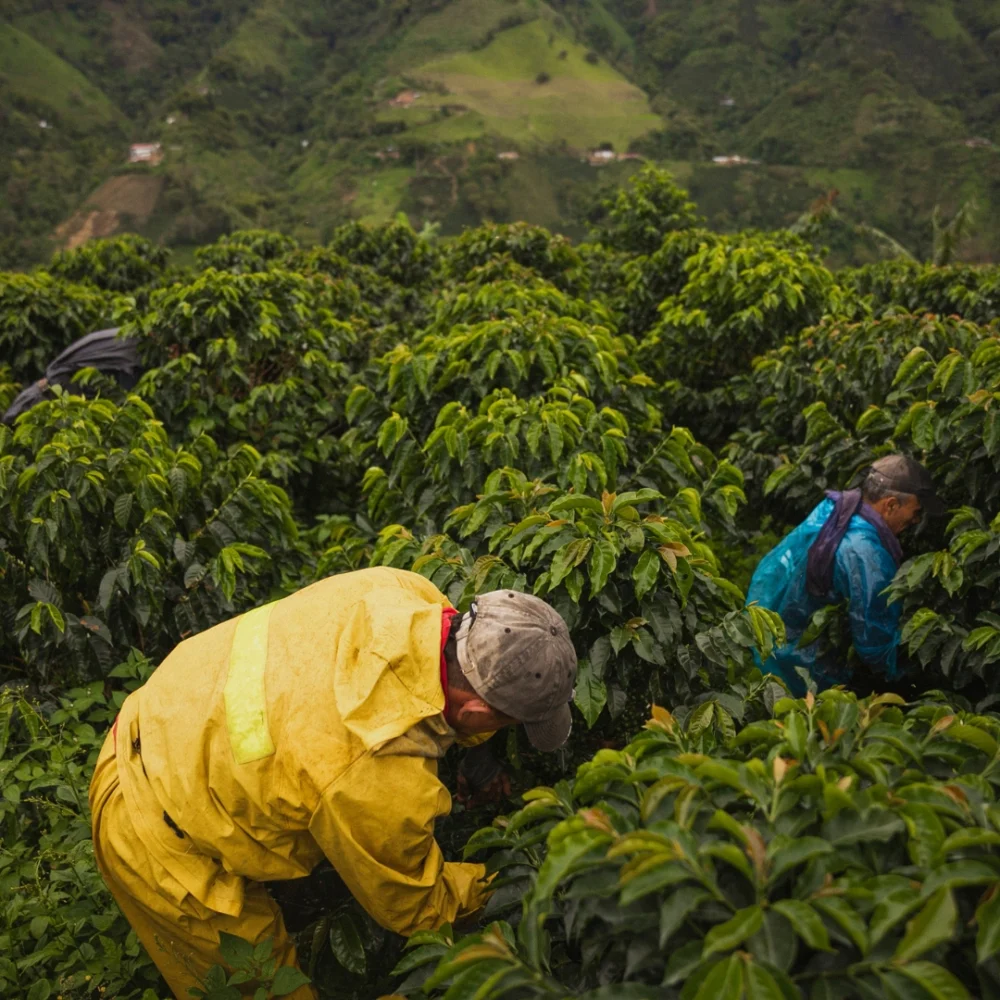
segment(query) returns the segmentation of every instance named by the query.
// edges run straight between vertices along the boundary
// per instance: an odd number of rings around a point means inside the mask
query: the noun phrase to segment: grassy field
[[[113,105],[103,93],[78,71],[30,36],[10,25],[0,25],[0,69],[11,91],[15,94],[40,105],[47,105],[60,115],[79,124],[109,123],[119,117]]]
[[[265,70],[273,72],[286,79],[296,73],[309,58],[312,42],[301,33],[290,14],[295,12],[286,10],[286,0],[262,0],[243,21],[235,34],[222,50],[222,55],[229,55],[239,60],[256,76]]]
[[[329,197],[335,183],[343,174],[346,164],[332,155],[329,144],[317,143],[311,147],[294,168],[290,176],[290,183],[297,196],[307,200],[312,200]]]
[[[956,17],[953,6],[939,3],[929,4],[923,2],[916,4],[920,21],[931,35],[938,41],[955,41],[972,42],[969,34]]]
[[[375,113],[375,120],[381,123],[396,122],[403,123],[409,131],[437,120],[439,104],[430,100],[422,100],[417,104],[409,108],[380,107]]]
[[[495,0],[455,0],[437,11],[429,14],[404,34],[388,61],[390,70],[401,72],[423,65],[427,61],[445,54],[461,52],[477,48],[485,43],[490,33],[498,31],[504,23],[519,18],[526,21],[535,18],[552,16],[549,8],[539,0],[516,0],[500,3]]]
[[[394,167],[369,173],[360,182],[356,199],[352,203],[355,210],[355,214],[362,222],[374,225],[389,221],[393,218],[398,210],[414,172],[413,168],[403,167]]]
[[[555,82],[559,80],[575,80],[606,85],[626,81],[603,60],[594,65],[585,60],[586,47],[575,43],[546,21],[541,19],[503,31],[483,50],[461,53],[447,59],[429,63],[420,68],[420,75],[456,75],[464,77],[480,77],[495,81],[518,82],[527,79],[533,81],[539,72],[548,72]],[[564,50],[567,54],[564,59],[559,57]]]
[[[505,179],[504,187],[513,217],[537,220],[537,224],[557,229],[561,221],[553,174],[539,162],[534,160],[522,160],[515,163]]]
[[[548,21],[540,19],[499,33],[486,48],[433,61],[414,71],[414,75],[446,88],[451,98],[484,116],[489,132],[528,146],[564,141],[574,148],[585,148],[609,141],[619,149],[659,125],[659,118],[650,111],[647,96],[603,60],[594,65],[586,60],[587,49],[559,32]],[[549,75],[547,82],[537,82],[541,73]]]
[[[623,26],[605,6],[602,0],[591,0],[586,9],[589,26],[601,28],[607,33],[615,50],[621,51],[630,56],[635,52],[636,46],[635,41]]]
[[[15,27],[34,38],[43,40],[46,47],[61,54],[62,58],[72,62],[83,62],[93,54],[93,44],[83,31],[83,27],[77,15],[65,10],[36,10],[17,17],[12,22]],[[5,73],[7,64],[5,60],[1,65]]]
[[[445,117],[439,118],[409,130],[409,134],[416,138],[431,142],[444,143],[452,143],[478,139],[488,134],[492,123],[481,113],[474,111],[468,111],[463,113],[453,113]]]

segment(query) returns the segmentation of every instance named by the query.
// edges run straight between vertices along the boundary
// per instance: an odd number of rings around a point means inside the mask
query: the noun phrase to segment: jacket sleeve
[[[438,927],[483,906],[487,893],[484,865],[445,862],[434,836],[434,821],[451,810],[451,797],[437,777],[436,760],[414,756],[375,756],[367,752],[325,790],[310,823],[311,834],[360,904],[381,926],[403,935]]]
[[[891,681],[897,676],[897,654],[900,638],[901,603],[888,604],[884,592],[895,576],[896,566],[888,552],[876,541],[863,537],[850,544],[840,544],[835,565],[834,588],[837,593],[849,599],[849,614],[853,645],[861,659]]]

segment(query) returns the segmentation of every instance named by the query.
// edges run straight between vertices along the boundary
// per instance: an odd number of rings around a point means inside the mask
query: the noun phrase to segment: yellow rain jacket
[[[354,896],[380,925],[404,935],[439,925],[479,908],[486,892],[483,865],[446,863],[434,838],[434,821],[451,810],[450,795],[437,778],[437,762],[457,737],[445,721],[440,666],[442,608],[450,603],[427,579],[415,574],[384,567],[328,578],[282,600],[219,625],[178,645],[143,687],[125,699],[112,737],[119,784],[136,837],[158,864],[157,891],[179,905],[188,897],[218,914],[239,917],[248,882],[302,877],[326,855]],[[101,817],[95,811],[95,845]]]

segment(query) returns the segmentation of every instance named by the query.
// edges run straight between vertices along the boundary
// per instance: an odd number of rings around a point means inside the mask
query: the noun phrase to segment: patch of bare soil
[[[162,176],[128,174],[111,178],[96,190],[73,216],[55,230],[55,239],[63,249],[74,249],[91,239],[104,238],[115,235],[126,225],[140,227],[146,223],[154,212],[165,181]]]

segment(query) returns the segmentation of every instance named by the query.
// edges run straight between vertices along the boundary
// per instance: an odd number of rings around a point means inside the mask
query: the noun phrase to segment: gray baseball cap
[[[552,751],[563,745],[570,734],[572,720],[570,706],[577,674],[577,658],[565,621],[549,604],[534,596],[509,590],[491,592],[477,597],[461,622],[456,638],[456,651],[460,667],[473,688],[491,707],[523,723],[530,742],[539,750]]]
[[[946,506],[937,495],[933,481],[927,469],[913,458],[902,454],[892,454],[876,460],[871,467],[871,472],[879,474],[889,488],[917,496],[923,508],[931,515],[940,515],[946,512]]]

